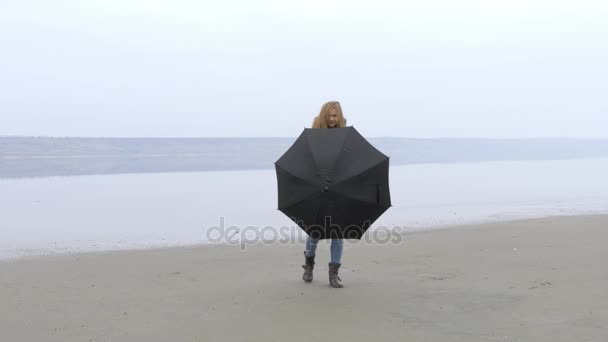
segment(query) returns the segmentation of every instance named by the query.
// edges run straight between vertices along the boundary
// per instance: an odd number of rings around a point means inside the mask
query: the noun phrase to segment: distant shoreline
[[[273,168],[274,162],[292,145],[294,138],[95,138],[0,137],[0,178],[16,178],[81,175],[190,171],[249,170]],[[429,139],[407,138],[368,138],[369,142],[390,157],[390,165],[401,165],[435,163],[476,162],[518,160],[560,160],[598,158],[608,158],[608,139],[552,139],[548,138],[528,139],[476,139],[455,138]]]

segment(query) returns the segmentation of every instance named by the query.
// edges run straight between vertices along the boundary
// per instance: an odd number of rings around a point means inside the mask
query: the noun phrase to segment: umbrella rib
[[[351,200],[357,201],[361,203],[364,203],[368,205],[374,205],[378,203],[376,201],[372,201],[368,202],[351,196],[339,191],[333,190],[332,191],[332,192],[340,195]]]
[[[362,173],[367,171],[375,167],[388,160],[389,157],[386,157],[388,158],[382,160],[377,163],[372,165],[358,173],[351,176],[343,180],[340,180],[339,184],[340,183],[345,182],[357,176]]]
[[[352,129],[350,130],[348,130],[345,137],[343,141],[343,143],[339,151],[340,151],[338,156],[334,162],[331,169],[332,174],[335,170],[335,168],[338,163],[338,162],[343,155],[344,154],[340,152],[343,151],[344,147],[346,144],[346,142],[350,136],[352,131]]]
[[[308,148],[308,150],[311,155],[313,161],[315,165],[315,169],[318,173],[319,169],[318,164],[314,154],[312,151],[313,151],[312,147],[310,144],[310,134],[307,134],[306,136],[306,140]]]
[[[278,209],[285,210],[286,210],[302,202],[311,198],[313,196],[311,195],[317,194],[318,196],[318,192],[314,191],[316,192],[312,192],[302,199],[299,200],[295,202],[291,203],[284,207]]]
[[[313,183],[310,179],[304,178],[303,178],[300,176],[294,174],[288,170],[284,168],[280,165],[275,162],[275,165],[283,171],[291,176],[304,181],[308,184],[314,186],[318,186],[318,184]]]

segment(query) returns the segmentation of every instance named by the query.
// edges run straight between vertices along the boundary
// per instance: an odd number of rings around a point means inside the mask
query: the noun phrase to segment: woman
[[[313,120],[312,128],[329,128],[346,127],[346,120],[343,115],[339,101],[331,101],[325,103],[321,108],[319,115]],[[344,286],[339,283],[341,280],[338,275],[338,271],[341,265],[341,257],[343,249],[343,243],[342,239],[331,239],[331,260],[329,264],[329,282],[331,287],[336,288],[341,288]],[[309,282],[313,281],[313,270],[315,262],[315,253],[317,246],[319,240],[308,236],[306,242],[306,250],[304,251],[305,259],[305,264],[301,266],[305,269],[302,277],[304,281]]]

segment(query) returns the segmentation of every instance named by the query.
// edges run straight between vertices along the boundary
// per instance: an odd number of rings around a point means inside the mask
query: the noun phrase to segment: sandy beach
[[[0,263],[0,340],[5,341],[316,341],[368,341],[372,339],[388,341],[608,341],[608,247],[608,215],[547,218],[466,226],[455,228],[406,233],[397,244],[346,243],[340,275],[345,286],[342,290],[329,288],[327,278],[328,245],[319,244],[314,282],[308,284],[301,281],[302,245],[252,245],[243,251],[237,246],[220,245],[49,256]]]

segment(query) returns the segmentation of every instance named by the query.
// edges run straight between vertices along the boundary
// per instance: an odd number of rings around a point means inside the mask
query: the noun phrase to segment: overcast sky
[[[296,136],[309,125],[325,100],[340,100],[349,123],[367,136],[439,137],[608,137],[608,4],[604,1],[498,1],[434,0],[412,1],[292,1],[244,0],[236,1],[164,0],[7,0],[0,2],[0,135],[91,136],[121,137]]]

